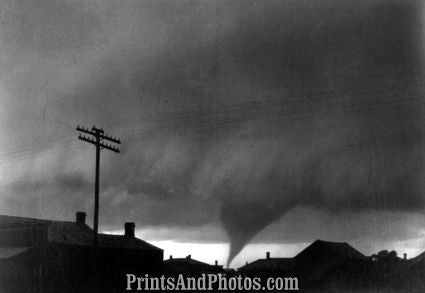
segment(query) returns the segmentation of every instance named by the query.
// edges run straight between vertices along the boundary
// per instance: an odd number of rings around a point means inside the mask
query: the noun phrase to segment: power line
[[[418,100],[423,100],[422,96],[418,97],[404,96],[409,94],[403,93],[403,96],[396,92],[388,93],[388,90],[402,90],[413,85],[421,85],[425,82],[419,78],[418,80],[394,82],[372,88],[361,88],[339,91],[330,91],[318,93],[314,95],[302,94],[291,95],[285,96],[279,95],[275,98],[266,95],[266,99],[243,102],[222,110],[205,113],[195,113],[188,111],[179,115],[175,113],[166,113],[158,115],[151,119],[122,120],[110,124],[110,129],[122,128],[129,125],[137,125],[131,129],[133,134],[143,133],[147,132],[142,128],[151,124],[156,124],[148,132],[164,132],[182,128],[209,129],[230,127],[242,122],[251,122],[274,119],[281,120],[304,117],[302,118],[313,117],[329,113],[339,109],[339,106],[354,96],[361,95],[363,96],[353,101],[353,105],[347,105],[347,111],[363,107],[384,107],[393,103]],[[58,141],[58,137],[53,135],[45,139],[41,139],[22,144],[23,148],[0,154],[0,160],[17,157],[25,156],[29,153],[35,153],[45,150],[46,145],[54,141]],[[329,105],[326,111],[315,111],[311,113],[300,114],[298,113],[282,113],[282,107],[286,108],[286,106],[293,110],[295,103],[300,111],[305,107],[312,107],[318,105],[315,98],[326,97],[326,104],[335,99],[341,104]],[[397,99],[388,99],[381,101],[370,101],[367,99],[374,99],[385,96],[389,97],[395,95]],[[252,115],[247,119],[242,116],[248,111],[253,111]],[[173,126],[161,125],[172,121],[175,122]],[[267,117],[261,119],[257,118],[267,113]],[[64,135],[59,137],[59,140],[68,137]],[[64,148],[60,145],[55,148]],[[229,117],[225,116],[230,113]],[[131,130],[124,130],[128,132]]]
[[[120,144],[121,142],[119,138],[111,137],[104,134],[104,130],[97,128],[94,126],[90,129],[78,126],[76,130],[86,134],[85,136],[80,133],[78,138],[83,141],[93,144],[96,148],[96,157],[95,180],[95,189],[94,212],[94,219],[93,230],[94,234],[93,243],[94,247],[97,247],[98,243],[98,230],[99,208],[99,177],[100,153],[101,149],[107,149],[117,153],[119,153],[119,149],[112,145],[107,144],[101,141],[106,140],[115,143]]]

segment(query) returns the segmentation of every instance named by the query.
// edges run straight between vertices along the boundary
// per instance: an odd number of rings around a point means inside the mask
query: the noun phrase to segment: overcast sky
[[[423,110],[424,78],[424,11],[421,1],[360,0],[356,1],[321,0],[243,1],[3,1],[0,9],[0,213],[71,221],[76,210],[86,210],[90,224],[93,209],[94,147],[77,139],[76,125],[103,127],[108,134],[122,138],[121,154],[103,151],[101,157],[101,198],[100,227],[105,231],[118,231],[125,221],[135,221],[141,237],[152,241],[220,244],[220,257],[233,259],[247,243],[264,243],[268,245],[303,245],[318,238],[353,243],[367,254],[396,242],[402,249],[425,250]]]

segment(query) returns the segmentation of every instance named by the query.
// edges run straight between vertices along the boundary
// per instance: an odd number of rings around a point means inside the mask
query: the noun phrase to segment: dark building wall
[[[32,225],[28,226],[13,228],[0,229],[0,247],[27,247],[36,245],[48,241],[48,225]]]
[[[126,223],[126,236],[106,235],[101,235],[100,246],[95,249],[91,244],[92,231],[84,223],[85,213],[77,213],[77,223],[67,222],[49,222],[30,219],[8,219],[0,228],[0,247],[5,248],[4,258],[0,260],[0,293],[30,293],[40,292],[44,293],[57,292],[65,293],[78,292],[121,292],[124,288],[125,274],[130,273],[137,274],[157,272],[162,271],[163,250],[155,248],[140,240],[134,238],[134,223]],[[72,244],[63,242],[68,238]]]
[[[5,293],[13,293],[40,292],[38,285],[39,282],[38,267],[40,256],[37,250],[32,248],[15,256],[5,259],[0,260],[0,292]]]
[[[29,251],[5,261],[0,261],[0,293],[7,293],[30,293],[38,292],[47,293],[96,292],[96,288],[100,288],[101,292],[121,292],[124,288],[125,274],[129,273],[140,274],[156,272],[161,270],[163,250],[124,249],[120,248],[105,248],[99,247],[96,251],[92,246],[72,245],[46,243],[33,248]]]

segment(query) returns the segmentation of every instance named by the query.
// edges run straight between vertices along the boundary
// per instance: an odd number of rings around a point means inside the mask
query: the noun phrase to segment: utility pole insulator
[[[118,153],[120,152],[118,148],[114,146],[101,142],[104,140],[119,144],[121,143],[120,139],[104,135],[104,131],[103,128],[96,128],[94,125],[91,129],[82,127],[78,125],[76,130],[84,133],[82,136],[81,132],[78,138],[83,141],[93,144],[96,148],[96,157],[95,180],[95,191],[93,229],[94,234],[93,237],[93,244],[96,248],[98,245],[98,233],[99,211],[99,181],[100,151],[103,149],[107,149],[114,152]],[[91,136],[83,135],[86,134]]]

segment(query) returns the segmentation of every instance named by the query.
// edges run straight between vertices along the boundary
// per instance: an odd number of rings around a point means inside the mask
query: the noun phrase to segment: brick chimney
[[[133,222],[126,222],[124,226],[125,228],[125,234],[124,236],[128,238],[135,238],[135,223]]]
[[[404,260],[407,260],[407,253],[404,253],[403,256],[404,256]]]
[[[218,266],[218,262],[219,261],[215,260],[215,266]]]
[[[82,225],[84,225],[85,224],[86,214],[87,213],[83,212],[80,211],[76,213],[76,223]]]
[[[169,257],[170,260],[174,258],[173,257],[171,254]]]
[[[270,252],[266,252],[266,259],[270,259]]]

